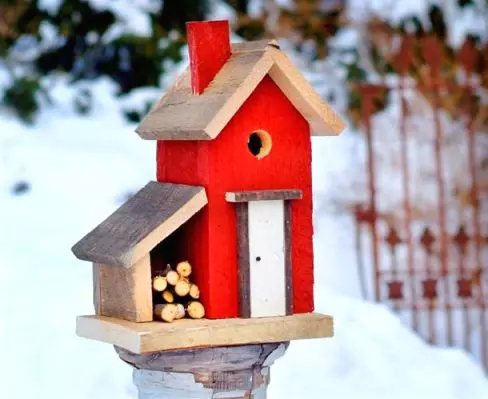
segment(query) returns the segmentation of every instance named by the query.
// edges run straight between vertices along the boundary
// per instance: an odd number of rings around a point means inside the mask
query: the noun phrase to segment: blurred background
[[[75,259],[69,248],[155,175],[155,143],[143,141],[133,132],[138,122],[188,64],[184,22],[193,20],[230,19],[233,42],[273,37],[321,95],[348,123],[347,131],[337,138],[313,138],[314,225],[316,310],[336,317],[335,339],[292,343],[286,356],[275,364],[269,398],[479,399],[488,397],[488,96],[488,0],[42,0],[34,1],[0,0],[0,353],[0,396],[7,398],[136,398],[129,367],[119,360],[110,346],[75,337],[75,315],[93,313],[91,267]]]

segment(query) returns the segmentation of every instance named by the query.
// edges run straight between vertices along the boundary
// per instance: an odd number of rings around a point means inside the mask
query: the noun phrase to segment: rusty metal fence
[[[481,133],[479,109],[479,83],[473,75],[477,53],[472,43],[467,42],[455,57],[460,67],[455,80],[446,79],[443,69],[443,56],[438,42],[430,37],[419,42],[407,37],[403,41],[395,61],[398,78],[381,84],[362,84],[358,86],[361,97],[362,121],[365,133],[365,169],[367,194],[363,202],[355,205],[356,235],[358,242],[358,260],[364,265],[371,264],[369,298],[388,304],[400,314],[401,318],[429,342],[438,345],[463,347],[488,369],[488,201],[486,167],[488,160],[487,132]],[[376,122],[375,101],[386,92],[396,105],[396,123],[389,130]],[[423,80],[412,79],[408,72],[416,58],[421,56],[425,75]],[[387,165],[384,160],[390,151],[392,162]],[[447,109],[447,96],[451,97],[451,109]]]

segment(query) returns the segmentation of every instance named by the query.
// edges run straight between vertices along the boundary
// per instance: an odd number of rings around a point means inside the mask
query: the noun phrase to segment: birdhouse
[[[230,44],[228,21],[188,22],[187,28],[190,65],[167,92],[152,108],[135,130],[142,139],[155,140],[157,145],[157,181],[150,182],[73,247],[74,254],[80,259],[93,262],[95,316],[78,318],[78,334],[112,342],[120,331],[114,333],[111,338],[101,338],[95,332],[117,324],[142,336],[146,328],[167,328],[153,322],[155,305],[154,278],[168,272],[168,266],[184,262],[191,266],[191,282],[200,288],[198,297],[205,314],[201,327],[223,326],[224,321],[246,328],[268,322],[266,328],[284,329],[283,320],[299,323],[305,330],[322,319],[314,313],[313,280],[311,136],[335,136],[343,130],[343,122],[312,88],[274,40]],[[173,329],[175,325],[188,326],[189,320],[172,322]]]

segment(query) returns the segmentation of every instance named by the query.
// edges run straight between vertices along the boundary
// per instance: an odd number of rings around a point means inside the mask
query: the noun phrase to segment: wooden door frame
[[[262,190],[258,191],[254,191],[232,192],[226,193],[226,201],[235,203],[236,207],[236,221],[237,231],[238,265],[239,303],[239,316],[243,318],[251,318],[250,285],[250,261],[249,234],[248,203],[252,201],[275,200],[282,200],[284,203],[284,229],[285,245],[284,252],[285,274],[286,316],[293,314],[293,293],[292,254],[291,250],[292,244],[291,211],[291,201],[302,198],[302,190]]]

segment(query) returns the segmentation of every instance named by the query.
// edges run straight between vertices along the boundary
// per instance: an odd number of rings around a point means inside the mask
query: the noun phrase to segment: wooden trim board
[[[114,317],[135,322],[147,322],[153,320],[153,302],[151,284],[151,267],[149,253],[141,259],[130,269],[115,267],[108,265],[94,263],[94,304],[96,315]]]
[[[302,199],[302,191],[297,189],[292,189],[288,190],[266,190],[252,191],[230,192],[226,192],[225,197],[226,201],[234,203],[255,201],[268,200],[293,200]]]
[[[238,265],[239,297],[239,316],[243,318],[248,318],[251,316],[250,303],[250,277],[249,240],[248,217],[248,202],[236,204],[237,232]]]
[[[338,135],[345,129],[345,123],[341,118],[327,103],[322,100],[320,96],[307,81],[301,72],[297,69],[283,52],[276,48],[270,47],[267,51],[273,59],[274,63],[272,68],[269,71],[269,75],[273,80],[285,94],[290,101],[310,124],[312,135],[325,136],[329,135],[332,136]]]
[[[292,255],[292,231],[291,224],[292,212],[291,208],[292,206],[291,201],[286,200],[288,201],[284,201],[284,226],[285,248],[284,254],[285,266],[285,281],[286,303],[286,314],[289,315],[293,314],[293,278]]]
[[[249,225],[249,209],[250,203],[246,201],[236,202],[237,249],[238,247],[238,271],[239,293],[239,317],[244,318],[248,318],[253,316],[251,310],[252,297],[251,288],[251,267]],[[291,208],[292,204],[290,200],[283,201],[284,223],[284,256],[285,312],[287,316],[293,314],[293,279],[291,250],[292,244],[291,213]],[[263,196],[267,199],[273,198],[277,191],[271,190],[269,191],[245,192],[248,193],[258,193],[257,197],[260,198],[262,193],[270,193],[269,197]],[[301,194],[301,190],[286,190],[286,192],[295,192]]]
[[[302,339],[324,338],[333,336],[333,320],[331,316],[314,313],[305,313],[286,316],[243,319],[237,318],[231,319],[201,320],[184,319],[169,323],[159,322],[137,323],[101,316],[78,316],[77,321],[77,336],[104,342],[121,347],[135,353],[142,353],[189,348],[237,345],[280,342]]]

